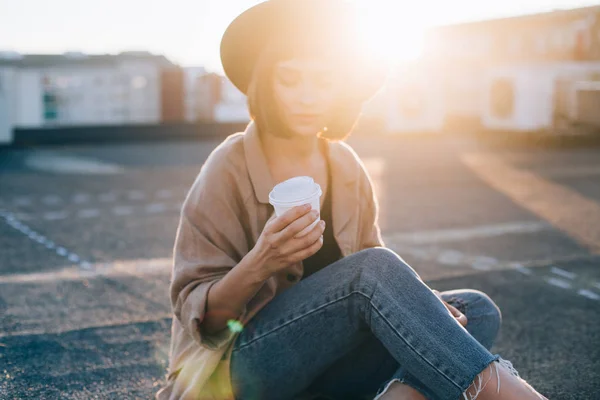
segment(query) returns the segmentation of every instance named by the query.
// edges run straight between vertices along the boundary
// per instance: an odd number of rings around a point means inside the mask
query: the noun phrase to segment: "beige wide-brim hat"
[[[368,100],[382,87],[390,67],[378,58],[365,46],[361,36],[356,8],[350,1],[342,0],[268,0],[249,8],[232,21],[223,35],[220,48],[220,55],[225,74],[240,91],[246,95],[256,62],[268,42],[274,38],[283,40],[291,46],[320,46],[333,55],[343,59],[344,71],[349,80],[348,85],[361,100]]]

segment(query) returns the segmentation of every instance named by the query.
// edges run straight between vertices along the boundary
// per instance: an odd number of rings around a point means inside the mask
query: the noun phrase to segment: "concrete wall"
[[[206,138],[222,138],[245,129],[247,123],[198,123],[194,124],[184,123],[175,123],[171,124],[100,126],[83,126],[71,127],[15,129],[13,145],[18,146],[37,145],[41,144],[90,143],[115,142],[129,142],[155,140],[159,141],[163,140],[184,139],[194,140]]]

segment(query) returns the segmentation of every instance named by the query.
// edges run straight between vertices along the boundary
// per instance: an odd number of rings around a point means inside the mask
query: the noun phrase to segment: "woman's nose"
[[[316,103],[318,97],[315,88],[311,83],[304,82],[300,85],[299,92],[300,90],[299,96],[299,100],[302,105],[311,105]]]

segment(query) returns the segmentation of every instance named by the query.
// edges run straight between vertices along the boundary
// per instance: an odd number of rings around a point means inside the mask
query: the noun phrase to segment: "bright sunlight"
[[[355,0],[360,11],[363,32],[366,45],[374,52],[377,57],[394,64],[404,61],[412,60],[418,57],[422,51],[424,31],[430,26],[428,22],[428,13],[417,5],[411,3],[410,13],[407,13],[403,2],[391,2],[387,0]]]

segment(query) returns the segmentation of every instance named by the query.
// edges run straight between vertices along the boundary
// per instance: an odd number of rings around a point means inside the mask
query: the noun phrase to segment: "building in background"
[[[0,145],[12,143],[13,137],[13,128],[12,119],[10,116],[9,92],[11,88],[13,80],[13,73],[12,69],[6,68],[0,68]]]
[[[161,71],[161,81],[160,85],[161,89],[161,114],[160,123],[179,123],[185,119],[185,100],[184,96],[186,84],[184,75],[182,69],[179,67],[169,67],[171,68],[166,68]]]
[[[247,99],[245,95],[236,88],[229,80],[224,77],[220,77],[220,96],[215,108],[214,119],[217,122],[248,122],[250,119],[247,103]]]
[[[208,122],[229,123],[248,122],[250,118],[247,108],[246,96],[241,92],[224,76],[214,73],[210,73],[199,67],[188,67],[181,69],[184,83],[183,92],[179,95],[183,97],[184,111],[184,121],[188,123]]]
[[[216,94],[208,94],[215,92],[216,88],[207,85],[212,81],[213,74],[208,73],[204,67],[189,67],[183,69],[184,85],[184,121],[192,123],[211,119],[212,112],[209,112],[210,108],[210,104],[216,100]]]
[[[432,131],[453,128],[480,127],[524,130],[534,127],[552,127],[590,121],[598,124],[597,110],[600,97],[600,6],[436,27],[427,32],[421,57],[413,62],[401,65],[390,77],[386,86],[363,108],[362,131],[367,132],[386,130],[391,132]],[[250,120],[246,97],[224,76],[209,72],[201,67],[180,67],[164,57],[146,52],[126,52],[115,55],[90,55],[72,52],[59,55],[23,55],[12,52],[0,52],[0,142],[11,142],[14,130],[64,127],[176,125],[171,131],[178,129],[198,130],[193,125],[244,123]],[[534,116],[530,111],[534,104],[537,110]]]
[[[444,98],[440,69],[422,65],[419,61],[398,66],[391,75],[386,88],[385,104],[382,108],[388,116],[384,124],[385,132],[397,134],[403,133],[424,132],[435,133],[443,131],[446,118],[446,110],[447,104]]]
[[[161,122],[161,70],[174,67],[166,58],[145,52],[128,52],[115,55],[88,55],[80,53],[68,53],[61,55],[21,55],[13,53],[0,53],[0,68],[10,71],[12,76],[9,89],[10,117],[14,126],[22,128],[85,125],[151,124]]]
[[[570,10],[559,10],[546,13],[444,26],[433,28],[426,34],[422,62],[436,69],[441,76],[448,124],[458,126],[479,124],[481,115],[481,107],[486,96],[487,85],[486,81],[489,71],[498,68],[512,68],[521,64],[527,68],[532,64],[543,64],[580,63],[600,60],[600,5]]]

